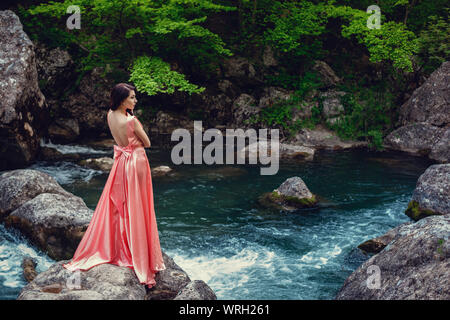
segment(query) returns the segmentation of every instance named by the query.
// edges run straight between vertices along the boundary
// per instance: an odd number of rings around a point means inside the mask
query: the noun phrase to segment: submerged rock
[[[27,282],[30,282],[34,280],[34,279],[37,275],[37,273],[35,269],[37,264],[36,262],[33,258],[29,257],[25,257],[22,262],[23,274],[24,277]]]
[[[406,225],[411,224],[411,222],[407,222],[398,226],[397,227],[390,230],[388,232],[381,236],[371,239],[367,240],[359,245],[357,247],[365,253],[369,253],[374,254],[381,252],[396,236],[401,228]]]
[[[400,226],[391,242],[379,253],[373,256],[348,277],[335,298],[339,300],[450,300],[450,215],[443,216],[433,216],[425,218],[417,222]]]
[[[412,200],[409,202],[408,207],[405,212],[409,217],[416,221],[430,215],[446,215],[450,214],[450,164],[437,164],[429,167],[419,178],[417,182],[416,187],[413,193]]]
[[[264,194],[258,199],[259,203],[265,207],[274,208],[279,210],[294,211],[300,208],[307,208],[315,206],[317,203],[316,196],[310,192],[306,185],[300,177],[293,177],[288,179],[272,192]]]

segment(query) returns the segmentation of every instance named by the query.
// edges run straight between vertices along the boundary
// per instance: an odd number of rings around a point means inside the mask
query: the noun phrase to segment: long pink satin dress
[[[114,163],[90,223],[71,261],[63,266],[69,270],[87,270],[97,265],[106,263],[133,268],[141,284],[145,284],[150,288],[156,284],[155,279],[156,273],[166,268],[162,257],[154,208],[151,173],[149,163],[141,140],[135,135],[133,125],[135,116],[127,115],[127,128],[128,146],[122,147],[114,144]]]

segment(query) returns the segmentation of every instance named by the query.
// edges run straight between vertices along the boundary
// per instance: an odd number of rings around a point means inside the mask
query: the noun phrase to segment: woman
[[[145,284],[149,288],[155,285],[155,274],[165,269],[160,244],[154,209],[151,173],[148,160],[144,148],[150,147],[150,141],[138,119],[133,115],[132,111],[137,101],[133,86],[123,83],[115,85],[111,93],[111,108],[108,112],[107,119],[111,133],[117,145],[114,145],[114,163],[90,223],[71,261],[63,266],[69,270],[86,270],[103,263],[108,263],[133,268],[141,284]]]

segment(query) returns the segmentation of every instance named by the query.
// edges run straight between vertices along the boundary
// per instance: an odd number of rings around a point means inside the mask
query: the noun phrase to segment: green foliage
[[[59,2],[51,1],[34,6],[21,12],[28,21],[36,23],[42,27],[34,34],[41,39],[52,38],[54,34],[67,34],[67,37],[58,37],[59,41],[64,41],[77,47],[81,53],[76,62],[80,73],[99,67],[112,70],[117,68],[133,70],[132,78],[138,81],[137,88],[152,95],[158,92],[172,93],[176,89],[190,93],[199,92],[197,86],[190,84],[180,73],[170,71],[164,63],[156,57],[193,63],[199,67],[206,66],[223,56],[230,56],[231,52],[219,36],[202,26],[209,14],[224,11],[232,11],[236,8],[217,4],[207,0],[167,0],[163,1],[119,0],[66,0]],[[66,30],[67,7],[71,5],[78,5],[81,10],[81,29]],[[137,57],[148,56],[153,58],[144,60]],[[150,70],[156,73],[148,75]],[[165,76],[160,72],[167,72]]]
[[[195,93],[199,93],[205,90],[205,88],[200,88],[195,85],[190,83],[186,80],[184,75],[170,69],[170,65],[158,57],[153,57],[143,56],[136,59],[130,69],[131,73],[129,80],[135,84],[137,91],[144,92],[150,96],[154,95],[160,92],[165,93],[173,93],[176,89],[179,91],[185,91],[190,94]]]
[[[395,106],[393,101],[393,97],[388,91],[377,88],[359,88],[353,93],[349,93],[341,98],[341,102],[344,107],[345,113],[334,124],[328,123],[329,128],[335,131],[341,138],[346,139],[361,140],[363,139],[368,141],[370,147],[378,149],[382,149],[382,143],[384,135],[392,128],[392,118],[395,110]]]
[[[450,24],[443,17],[431,16],[425,29],[421,31],[419,40],[420,42],[420,55],[424,68],[425,72],[430,73],[440,66],[442,62],[446,61],[450,59]]]

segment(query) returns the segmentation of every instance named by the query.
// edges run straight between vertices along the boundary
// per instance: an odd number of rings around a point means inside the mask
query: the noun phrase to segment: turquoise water
[[[260,166],[237,165],[231,166],[171,165],[170,153],[152,149],[148,154],[150,166],[169,165],[179,174],[174,178],[153,178],[155,208],[162,248],[193,279],[203,279],[215,292],[219,299],[333,299],[347,277],[367,258],[355,248],[361,242],[380,235],[409,219],[404,213],[418,178],[431,163],[423,159],[401,155],[360,151],[318,152],[314,162],[283,163],[275,176],[260,176]],[[28,244],[26,240],[0,226],[0,299],[14,299],[25,284],[21,274],[20,263],[23,256],[31,254],[38,258],[38,271],[46,270],[52,261]],[[88,206],[94,210],[108,175],[97,171],[84,169],[74,164],[62,162],[53,164],[40,162],[31,167],[51,174],[67,190],[83,198]],[[301,177],[312,192],[321,198],[320,208],[291,213],[271,211],[258,206],[257,199],[262,193],[271,191],[292,175]]]

